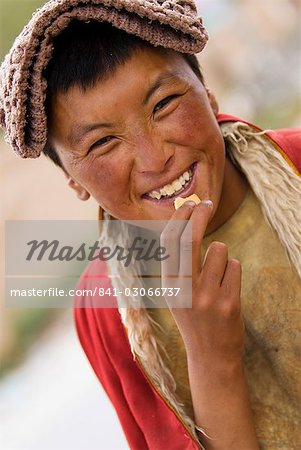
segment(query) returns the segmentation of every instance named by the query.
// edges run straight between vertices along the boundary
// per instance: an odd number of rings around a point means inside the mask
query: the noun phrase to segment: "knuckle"
[[[206,289],[211,289],[216,288],[217,284],[217,280],[218,278],[216,273],[212,267],[209,267],[205,270],[207,271],[203,270],[202,271],[200,274],[200,282],[201,290]]]
[[[213,268],[212,268],[208,269],[208,270],[206,274],[206,278],[209,283],[217,283],[215,282],[219,281],[218,276],[216,272]]]
[[[228,298],[232,296],[232,290],[233,292],[231,284],[228,282],[226,283],[224,283],[223,288],[223,292],[225,297]]]
[[[223,318],[227,320],[234,319],[235,319],[239,316],[241,311],[240,304],[239,302],[235,301],[231,302],[224,302],[221,306],[221,313]]]
[[[170,246],[174,240],[175,239],[171,236],[167,234],[163,234],[162,232],[160,239],[160,245],[163,247],[170,247]]]
[[[180,244],[182,252],[183,251],[187,251],[187,252],[192,250],[193,242],[193,241],[191,237],[192,236],[182,235],[180,239]]]
[[[166,233],[174,236],[177,234],[178,229],[176,224],[174,223],[172,223],[168,225],[166,229]]]
[[[203,294],[202,296],[197,303],[197,307],[198,311],[204,314],[210,312],[212,308],[212,298],[211,296],[207,294]]]
[[[160,239],[160,244],[163,245],[171,245],[180,238],[180,230],[178,225],[173,223],[172,223],[168,225],[167,225],[161,234]]]

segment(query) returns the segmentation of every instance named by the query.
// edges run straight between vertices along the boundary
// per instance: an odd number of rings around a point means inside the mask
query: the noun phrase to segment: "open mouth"
[[[194,186],[194,179],[195,171],[197,163],[195,161],[190,167],[190,168],[186,171],[179,177],[174,180],[170,183],[157,190],[154,190],[142,196],[145,199],[159,203],[163,202],[172,203],[177,196],[184,195],[189,195],[192,193]]]

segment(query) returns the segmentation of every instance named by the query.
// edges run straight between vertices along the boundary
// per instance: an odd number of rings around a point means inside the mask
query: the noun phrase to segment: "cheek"
[[[191,98],[182,103],[180,107],[175,111],[173,132],[174,140],[179,144],[192,148],[196,157],[202,162],[202,171],[206,172],[206,176],[208,181],[208,186],[214,186],[214,190],[219,191],[223,178],[225,159],[225,149],[224,140],[222,136],[221,131],[210,105],[206,100],[196,101]]]
[[[94,163],[90,168],[88,172],[87,177],[89,184],[90,184],[95,187],[103,187],[101,188],[110,187],[112,184],[115,177],[115,180],[118,176],[118,173],[113,169],[113,165],[107,164],[100,164]]]
[[[219,144],[221,143],[220,131],[213,113],[210,107],[205,107],[203,103],[189,100],[183,102],[166,121],[165,126],[166,133],[172,141],[181,145],[188,146],[200,149],[205,147],[208,142]]]
[[[94,161],[90,163],[85,168],[80,170],[80,176],[83,183],[94,198],[101,203],[115,203],[117,200],[120,201],[120,195],[125,196],[129,185],[130,169],[130,165],[128,161],[122,161],[119,155],[108,155],[103,159],[95,157]]]

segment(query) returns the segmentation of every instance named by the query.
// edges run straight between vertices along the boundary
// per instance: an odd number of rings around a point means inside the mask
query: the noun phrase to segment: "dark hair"
[[[47,83],[46,110],[49,128],[51,114],[50,107],[52,98],[59,92],[66,92],[73,86],[77,85],[84,91],[116,70],[117,66],[122,64],[138,50],[147,47],[153,47],[149,43],[136,36],[131,35],[108,24],[95,21],[84,22],[74,19],[65,30],[54,39],[54,48],[52,57],[44,73]],[[204,80],[196,56],[182,53],[183,57],[203,84]],[[48,142],[43,150],[44,154],[50,158],[55,164],[62,168],[62,164],[56,151]]]

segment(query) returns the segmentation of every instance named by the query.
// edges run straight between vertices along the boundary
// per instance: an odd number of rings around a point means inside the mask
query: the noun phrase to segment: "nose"
[[[137,172],[145,174],[158,173],[166,171],[173,164],[174,154],[174,149],[172,144],[164,141],[162,138],[157,135],[145,135],[138,137],[136,136],[135,154],[135,158],[134,165]]]

